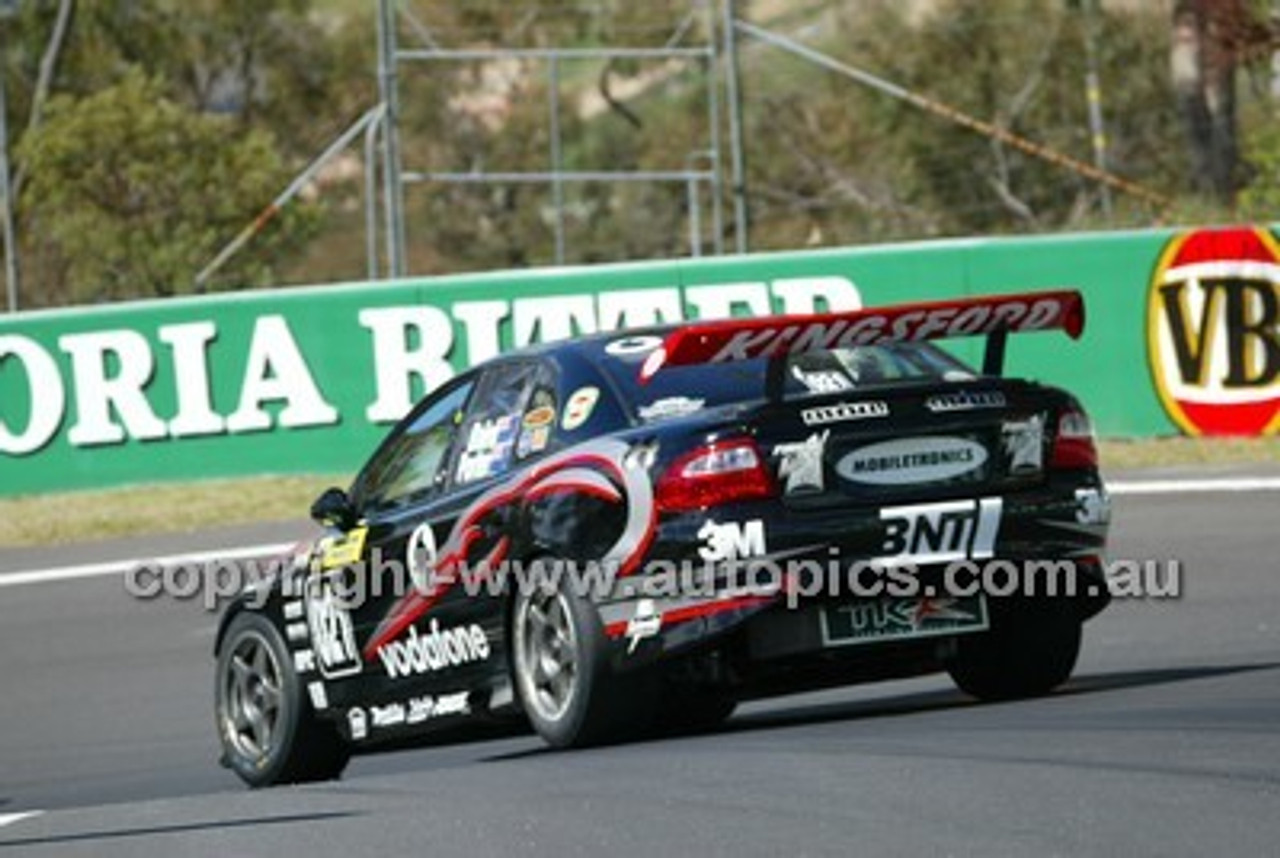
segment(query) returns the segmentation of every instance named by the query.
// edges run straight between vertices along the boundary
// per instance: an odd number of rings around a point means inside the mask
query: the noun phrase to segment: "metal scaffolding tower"
[[[724,224],[721,147],[720,52],[715,36],[718,30],[715,0],[692,0],[690,20],[701,14],[708,37],[703,45],[681,45],[678,38],[690,28],[682,25],[669,43],[655,47],[545,48],[445,48],[426,24],[399,0],[379,0],[379,88],[385,112],[382,124],[383,225],[386,235],[386,276],[397,277],[406,275],[405,188],[413,184],[547,185],[552,201],[556,264],[564,264],[567,256],[565,185],[576,183],[670,182],[684,186],[687,198],[690,254],[696,256],[704,251],[701,196],[705,188],[710,198],[711,246],[715,254],[723,253]],[[547,169],[538,171],[433,172],[405,166],[400,143],[400,70],[407,63],[489,62],[515,59],[545,63],[549,96]],[[567,170],[563,162],[564,142],[560,119],[562,91],[561,71],[566,62],[615,59],[680,60],[700,64],[707,97],[709,123],[705,148],[686,154],[682,169]],[[735,223],[739,250],[745,249],[742,206],[738,205]],[[401,47],[398,25],[404,22],[419,46]],[[734,165],[740,163],[740,136],[736,124],[733,129]]]

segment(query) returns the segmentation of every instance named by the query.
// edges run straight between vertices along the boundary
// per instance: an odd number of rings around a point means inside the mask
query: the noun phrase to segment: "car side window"
[[[554,386],[549,370],[542,362],[522,361],[495,366],[483,376],[459,435],[459,450],[453,470],[454,484],[463,485],[494,477],[506,472],[518,462],[544,451],[550,445],[556,416]]]
[[[362,511],[381,509],[399,505],[422,497],[443,484],[446,475],[443,466],[470,395],[475,385],[469,381],[458,386],[427,407],[381,450],[362,476],[359,491]]]

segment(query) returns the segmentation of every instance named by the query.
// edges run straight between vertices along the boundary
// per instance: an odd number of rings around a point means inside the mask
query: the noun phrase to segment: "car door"
[[[315,568],[308,585],[307,601],[318,670],[326,680],[343,680],[329,689],[336,702],[370,702],[386,696],[390,683],[375,651],[368,649],[369,640],[398,600],[413,587],[404,558],[405,543],[418,522],[431,515],[447,483],[447,466],[466,407],[475,391],[477,378],[473,374],[456,379],[423,401],[390,433],[359,474],[349,493],[355,523],[344,532],[322,539],[316,555]]]
[[[476,511],[477,499],[502,480],[518,462],[550,443],[537,414],[526,429],[526,407],[545,372],[537,362],[507,360],[434,395],[389,438],[362,473],[352,493],[361,520],[338,549],[338,559],[361,555],[367,602],[353,607],[352,617],[362,663],[361,697],[367,700],[389,700],[427,693],[452,696],[505,680],[506,666],[501,594],[482,588],[476,593],[462,581],[466,569],[445,564],[447,558],[472,560],[502,538],[511,512],[504,508]]]

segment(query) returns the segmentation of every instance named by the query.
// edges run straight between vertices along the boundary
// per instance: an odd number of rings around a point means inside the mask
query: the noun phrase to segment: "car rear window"
[[[787,358],[784,398],[793,399],[844,392],[853,394],[893,385],[974,379],[974,371],[947,353],[927,343],[896,343],[879,346],[866,346],[804,353]],[[639,369],[645,355],[606,359],[609,373],[626,393],[634,414],[644,420],[675,416],[700,408],[755,401],[765,397],[766,359],[717,364],[699,364],[661,369],[645,386],[638,383]]]

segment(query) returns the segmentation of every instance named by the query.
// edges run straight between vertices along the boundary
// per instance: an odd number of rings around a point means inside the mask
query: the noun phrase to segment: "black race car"
[[[328,489],[311,509],[329,535],[298,551],[279,573],[228,606],[217,633],[216,722],[226,764],[252,786],[335,777],[353,751],[472,719],[525,718],[554,746],[580,746],[649,730],[714,726],[746,698],[944,670],[978,699],[1044,694],[1068,678],[1079,650],[1082,623],[1108,602],[1102,556],[1110,512],[1088,419],[1075,398],[1050,386],[999,377],[1008,334],[1060,328],[1077,338],[1085,322],[1080,295],[1062,290],[814,315],[725,320],[600,335],[510,353],[460,375],[427,397],[391,431],[347,491]],[[926,339],[986,335],[984,367],[977,373]]]

